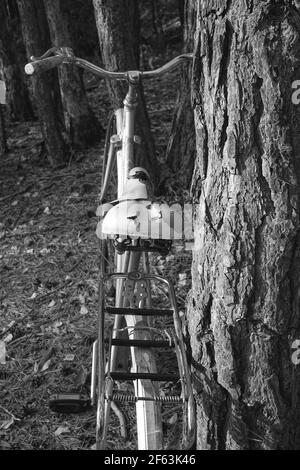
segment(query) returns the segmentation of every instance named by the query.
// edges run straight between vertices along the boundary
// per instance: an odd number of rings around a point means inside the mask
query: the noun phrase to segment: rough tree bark
[[[89,105],[87,98],[81,73],[76,66],[66,65],[59,67],[59,77],[61,94],[65,120],[66,129],[70,138],[70,143],[76,148],[86,148],[87,145],[94,143],[96,139],[103,136],[103,130],[94,115]],[[44,0],[45,7],[53,46],[73,47],[70,33],[69,20],[62,8],[61,0]]]
[[[7,87],[7,106],[9,111],[9,115],[12,120],[23,121],[32,120],[34,115],[24,72],[24,65],[26,62],[26,57],[23,43],[19,16],[14,2],[1,1],[0,4],[0,55],[2,59],[4,68],[4,77]]]
[[[189,64],[183,66],[180,86],[178,94],[171,132],[166,152],[166,160],[169,167],[176,173],[176,177],[183,188],[189,188],[191,182],[196,154],[196,148],[194,118],[191,102],[191,68]],[[196,11],[197,3],[193,0],[185,0],[184,35],[184,52],[188,53],[193,52],[194,46],[194,37],[196,21]]]
[[[2,156],[8,151],[7,142],[6,130],[5,121],[4,110],[4,106],[6,102],[5,84],[4,77],[4,69],[2,61],[0,56],[0,156]]]
[[[3,105],[0,104],[0,157],[2,157],[7,151],[6,131],[5,126],[4,118]]]
[[[59,102],[51,73],[33,76],[33,91],[40,123],[45,143],[48,158],[51,166],[65,161],[67,153],[67,147],[62,135],[63,125],[61,117]],[[23,37],[26,48],[28,59],[32,56],[41,56],[49,46],[49,32],[44,10],[43,5],[39,0],[17,0],[22,26]]]
[[[292,104],[292,82],[300,77],[300,14],[288,1],[198,0],[196,47],[199,65],[194,72],[194,96],[197,143],[197,158],[192,187],[195,204],[195,251],[193,255],[193,286],[189,303],[188,317],[194,368],[195,390],[197,395],[198,449],[300,449],[300,368],[291,362],[291,344],[294,339],[300,339],[299,290],[300,268],[299,224],[300,150],[300,108]]]
[[[93,0],[94,8],[100,44],[101,53],[104,65],[108,70],[119,71],[133,70],[137,69],[137,45],[134,40],[135,36],[134,29],[134,20],[136,13],[137,4],[136,0]],[[150,123],[143,97],[143,93],[141,90],[141,103],[137,110],[137,133],[142,139],[142,160],[140,163],[148,169],[154,181],[159,181],[159,166],[157,160],[153,139],[150,130]],[[115,108],[123,106],[123,101],[125,97],[128,87],[119,81],[108,81],[108,85],[112,103]]]

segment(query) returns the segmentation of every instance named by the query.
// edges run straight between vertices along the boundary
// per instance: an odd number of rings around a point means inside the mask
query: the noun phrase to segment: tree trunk
[[[201,0],[197,17],[196,46],[199,65],[194,74],[195,119],[197,138],[197,157],[192,188],[195,204],[195,245],[192,274],[193,284],[189,304],[188,318],[194,369],[194,381],[197,398],[197,449],[300,449],[300,367],[293,365],[291,345],[294,339],[300,339],[299,290],[300,268],[299,224],[300,148],[300,108],[292,104],[292,82],[300,76],[300,16],[287,0],[279,2]]]
[[[22,37],[20,21],[17,11],[11,11],[6,1],[0,2],[0,38],[1,42],[0,49],[0,55],[2,58],[4,69],[4,77],[7,87],[7,105],[9,112],[9,116],[12,120],[21,121],[25,121],[34,119],[34,115],[24,72],[24,65],[26,62],[26,57]]]
[[[184,30],[185,22],[185,0],[177,0],[177,2],[178,12],[181,24],[182,29]]]
[[[33,91],[40,123],[50,164],[53,165],[66,161],[67,148],[62,135],[63,127],[59,110],[58,99],[55,95],[55,87],[53,87],[53,79],[50,71],[37,77],[33,75]],[[17,0],[19,10],[21,19],[23,37],[26,48],[28,59],[32,56],[41,56],[49,46],[49,32],[42,3],[38,0]]]
[[[7,151],[8,150],[7,145],[6,130],[5,121],[4,110],[4,106],[6,102],[6,94],[5,92],[6,90],[4,78],[3,65],[1,58],[0,59],[0,157],[4,155]]]
[[[187,189],[190,185],[193,171],[196,154],[196,144],[194,120],[191,102],[191,68],[189,64],[183,66],[180,86],[173,120],[171,132],[166,153],[166,160],[168,165],[176,175],[181,186]],[[196,2],[193,0],[185,0],[184,40],[184,52],[188,53],[193,52],[194,46],[194,36],[196,20]]]
[[[156,46],[159,50],[164,51],[165,47],[166,46],[164,33],[160,14],[160,9],[158,0],[153,0],[151,1],[152,13],[152,20]]]
[[[95,142],[96,139],[103,135],[103,130],[97,121],[89,105],[87,98],[81,73],[76,66],[65,65],[59,68],[59,77],[61,94],[64,111],[66,129],[70,137],[70,143],[76,148],[83,148]],[[62,9],[60,0],[44,0],[45,7],[53,46],[62,47],[73,47],[70,33],[69,20]]]
[[[5,121],[3,109],[3,105],[0,104],[0,155],[1,157],[8,151],[7,144],[6,134]]]
[[[133,20],[135,16],[134,11],[138,3],[134,0],[124,0],[120,2],[119,0],[93,0],[96,20],[100,44],[101,53],[104,65],[108,70],[119,71],[133,70],[137,69],[136,54],[137,56],[134,30],[135,26]],[[144,101],[142,89],[141,90],[141,101],[137,111],[137,132],[142,139],[142,155],[140,164],[146,167],[150,173],[154,182],[157,182],[159,178],[159,167],[156,156],[154,144],[150,129],[150,123]],[[115,108],[122,107],[123,103],[128,87],[119,81],[109,80],[108,85],[112,103]]]

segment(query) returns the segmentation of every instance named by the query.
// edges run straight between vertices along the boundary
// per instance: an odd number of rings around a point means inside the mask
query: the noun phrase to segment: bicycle
[[[162,404],[181,404],[183,411],[182,449],[190,448],[195,441],[195,411],[191,380],[174,287],[168,279],[150,273],[149,253],[158,252],[165,255],[169,252],[173,239],[180,238],[174,228],[174,214],[167,205],[155,205],[149,199],[148,189],[151,182],[148,172],[143,168],[135,166],[135,148],[140,142],[135,133],[135,110],[138,103],[138,88],[142,80],[160,77],[183,62],[192,60],[192,54],[182,54],[156,70],[146,71],[110,72],[75,56],[70,48],[52,48],[40,57],[30,57],[31,62],[24,67],[28,75],[47,71],[62,64],[74,64],[103,78],[125,80],[129,86],[123,108],[115,110],[108,124],[103,163],[101,196],[97,214],[100,218],[97,230],[100,246],[101,259],[100,268],[98,337],[93,346],[92,359],[91,394],[89,403],[81,397],[68,395],[58,396],[52,403],[54,409],[81,409],[90,404],[97,407],[96,449],[105,449],[112,402],[127,402],[136,404],[136,419],[139,450],[151,450],[164,448],[161,409]],[[175,349],[178,367],[178,375],[158,373],[155,350],[169,348]],[[169,300],[169,308],[154,308],[152,304],[151,288],[155,282],[166,287]],[[117,356],[122,347],[129,349],[131,356],[131,372],[116,371]],[[181,385],[181,394],[171,395],[161,394],[158,385],[174,382]],[[132,381],[135,393],[120,393],[114,389],[116,381]],[[171,319],[172,328],[165,330],[155,326],[155,320],[165,317]],[[105,336],[105,314],[115,317],[113,329]],[[114,292],[113,305],[108,305],[105,289],[107,281]],[[109,193],[114,197],[112,202],[106,201]],[[117,188],[111,185],[114,174]]]

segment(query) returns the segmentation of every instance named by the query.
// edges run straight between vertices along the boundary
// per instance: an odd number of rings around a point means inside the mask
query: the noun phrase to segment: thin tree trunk
[[[178,12],[182,28],[183,29],[184,29],[185,21],[185,0],[177,0],[178,10]]]
[[[292,82],[300,77],[300,14],[286,1],[208,1],[198,1],[199,8],[197,22],[197,54],[199,65],[195,71],[194,87],[197,142],[197,157],[192,188],[195,204],[195,247],[192,272],[193,284],[189,305],[188,319],[194,367],[194,381],[197,397],[198,449],[300,449],[300,367],[293,364],[291,346],[294,339],[300,340],[299,290],[300,268],[300,205],[299,198],[300,176],[300,108],[292,104]]]
[[[26,62],[26,57],[22,37],[20,21],[17,11],[14,11],[14,17],[8,8],[7,2],[0,2],[0,38],[1,42],[0,49],[0,55],[2,58],[4,69],[4,77],[7,87],[7,105],[9,112],[9,116],[12,120],[25,121],[34,119],[34,115],[24,72],[24,65]]]
[[[76,148],[84,148],[88,145],[92,144],[95,140],[103,135],[103,130],[94,115],[89,105],[87,98],[81,73],[76,66],[65,65],[59,68],[59,77],[62,100],[64,111],[66,129],[70,137],[70,143]],[[45,7],[53,46],[62,47],[72,47],[72,42],[69,30],[69,21],[62,8],[61,0],[44,0]]]
[[[133,70],[137,69],[136,54],[136,44],[134,40],[134,13],[134,7],[138,4],[133,0],[93,0],[96,20],[100,44],[101,53],[104,65],[108,70],[119,71]],[[154,144],[150,129],[150,122],[144,102],[143,93],[141,89],[141,103],[137,110],[137,132],[142,139],[142,156],[140,164],[144,165],[149,171],[155,183],[159,180],[159,167],[156,156]],[[112,103],[115,108],[123,106],[123,102],[126,94],[127,88],[122,82],[110,80],[108,85]]]
[[[1,157],[8,151],[6,135],[5,121],[3,109],[4,108],[3,105],[0,104],[0,155]]]
[[[61,117],[57,103],[58,99],[55,95],[55,89],[53,86],[53,79],[51,79],[51,72],[37,76],[33,76],[33,91],[40,123],[50,164],[53,165],[66,161],[67,147],[63,138],[62,133]],[[49,46],[49,35],[43,4],[38,0],[17,0],[21,21],[24,41],[26,48],[28,59],[32,56],[41,56]]]
[[[166,160],[168,165],[175,174],[182,187],[189,188],[191,182],[196,154],[196,141],[194,119],[191,101],[191,66],[187,64],[183,66],[180,86],[178,94],[171,132],[166,152]],[[185,0],[184,42],[184,52],[192,53],[194,49],[194,36],[196,21],[196,2],[193,0]]]
[[[157,47],[161,50],[165,50],[165,40],[163,28],[161,19],[160,15],[160,11],[159,4],[158,0],[153,0],[151,1],[152,11],[152,19],[154,34],[155,34]]]
[[[4,70],[3,64],[1,58],[0,59],[0,156],[3,156],[8,150],[7,143],[6,130],[5,121],[4,110],[4,106],[6,102],[6,90],[4,78]]]

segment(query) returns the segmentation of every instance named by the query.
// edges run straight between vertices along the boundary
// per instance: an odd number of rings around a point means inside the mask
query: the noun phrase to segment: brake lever
[[[52,48],[46,51],[42,56],[38,57],[34,56],[30,56],[30,61],[35,61],[42,60],[49,57],[57,52],[60,49],[57,47],[52,47]]]
[[[47,51],[41,56],[40,57],[32,56],[30,57],[30,61],[34,62],[37,61],[42,60],[51,56],[51,55],[55,56],[56,55],[65,57],[67,59],[66,62],[72,62],[75,58],[75,56],[73,50],[69,47],[53,47]]]

